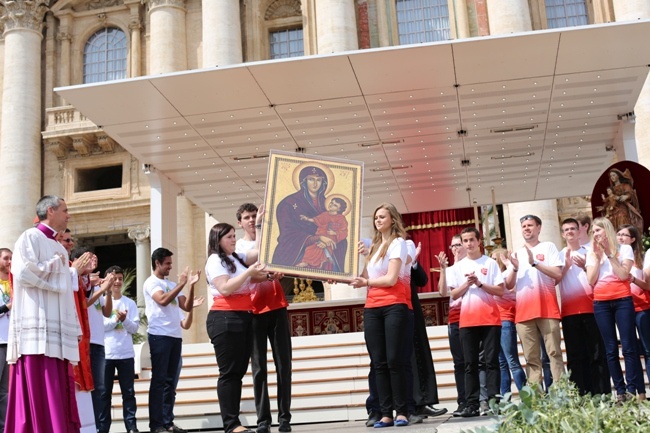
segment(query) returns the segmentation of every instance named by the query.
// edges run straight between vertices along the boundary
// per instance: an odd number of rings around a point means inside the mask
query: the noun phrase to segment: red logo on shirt
[[[536,259],[540,261],[544,261],[545,259],[544,255],[542,254],[537,254],[536,257]]]
[[[481,272],[483,275],[487,275],[488,272],[487,268],[481,268]]]

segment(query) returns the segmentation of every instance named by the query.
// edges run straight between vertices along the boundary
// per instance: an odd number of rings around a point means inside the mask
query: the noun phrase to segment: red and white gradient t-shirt
[[[460,328],[480,326],[501,326],[501,319],[499,310],[493,296],[481,288],[476,285],[472,285],[463,295],[462,305],[460,315]],[[455,278],[458,285],[462,285],[469,274],[474,273],[482,284],[497,285],[504,283],[503,277],[496,261],[484,255],[479,258],[474,260],[467,257],[461,260],[458,264],[454,266],[456,274]]]
[[[554,280],[533,267],[528,261],[528,254],[525,248],[521,248],[516,252],[519,263],[516,284],[516,307],[515,322],[518,323],[539,318],[545,318],[560,319],[560,311],[558,303]],[[555,245],[551,242],[541,242],[531,249],[534,259],[547,266],[562,266],[562,260]]]
[[[607,301],[631,296],[630,284],[628,280],[622,280],[617,277],[612,268],[610,260],[603,254],[601,260],[598,279],[593,289],[595,301]],[[617,257],[620,264],[625,260],[629,260],[634,261],[634,254],[631,245],[619,245]],[[596,255],[590,252],[587,256],[586,267],[593,266],[596,264]]]
[[[462,302],[462,296],[454,300],[450,294],[450,299],[448,317],[448,324],[459,323],[460,319],[460,315]],[[456,287],[459,285],[456,281],[456,273],[455,269],[456,263],[454,265],[445,269],[445,274],[446,284],[450,292],[452,287]]]
[[[635,308],[635,312],[639,312],[644,311],[650,309],[650,291],[644,290],[634,283],[630,283],[631,291]],[[643,280],[644,276],[643,271],[635,266],[633,266],[630,273],[637,279]]]
[[[565,264],[565,255],[568,247],[565,247],[560,253],[560,257],[565,267],[569,266],[569,268],[559,284],[561,300],[561,316],[565,317],[578,314],[593,313],[593,290],[587,279],[587,274],[582,268],[574,264],[573,261]],[[586,257],[588,250],[582,246],[577,251],[571,251],[571,257]]]
[[[378,259],[380,247],[368,261],[367,266],[368,279],[371,280],[387,275],[390,259],[401,259],[400,272],[397,282],[393,287],[369,287],[366,301],[365,308],[373,308],[387,306],[401,303],[408,305],[406,297],[406,286],[402,272],[402,268],[407,259],[407,250],[405,242],[403,238],[397,238],[392,241],[383,259]]]
[[[504,292],[503,296],[499,296],[493,295],[498,307],[500,313],[501,321],[508,321],[515,322],[516,302],[516,292],[504,288]],[[504,281],[505,281],[508,275],[513,271],[510,269],[506,269],[502,274]]]

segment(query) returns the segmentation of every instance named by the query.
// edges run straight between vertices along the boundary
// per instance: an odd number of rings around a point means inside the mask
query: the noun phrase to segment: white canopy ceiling
[[[403,213],[491,204],[493,187],[498,203],[524,201],[590,194],[597,177],[613,162],[615,139],[622,123],[616,116],[633,111],[650,66],[650,21],[526,33],[518,35],[469,39],[237,65],[62,88],[56,91],[136,157],[176,183],[192,201],[221,221],[233,220],[236,207],[243,202],[260,202],[264,198],[268,150],[302,148],[306,153],[358,160],[365,162],[364,215],[369,215],[377,204],[390,200]]]

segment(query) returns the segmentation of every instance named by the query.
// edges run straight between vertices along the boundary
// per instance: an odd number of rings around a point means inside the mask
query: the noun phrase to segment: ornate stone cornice
[[[87,4],[87,9],[90,10],[98,9],[115,6],[119,5],[123,3],[122,0],[89,0]]]
[[[274,19],[292,17],[297,16],[301,16],[301,4],[300,0],[274,0],[268,7],[265,13],[265,20],[270,20]]]
[[[97,137],[97,142],[99,146],[102,150],[103,151],[107,153],[112,153],[115,151],[116,145],[117,144],[112,138],[105,134],[98,134]]]
[[[43,19],[45,14],[48,10],[49,0],[5,0],[0,3],[3,6],[2,11],[2,16],[0,16],[0,22],[4,27],[4,31],[16,29],[27,29],[36,31],[41,33],[44,24]]]
[[[68,136],[62,136],[58,137],[55,137],[44,140],[45,141],[46,149],[52,152],[59,159],[65,159],[68,153],[72,146],[72,139]]]
[[[143,4],[146,4],[148,10],[158,7],[165,7],[163,6],[171,7],[175,7],[185,9],[186,0],[142,0]]]
[[[72,136],[72,143],[75,150],[82,156],[89,156],[92,150],[92,146],[94,143],[93,136],[84,134],[85,135]]]

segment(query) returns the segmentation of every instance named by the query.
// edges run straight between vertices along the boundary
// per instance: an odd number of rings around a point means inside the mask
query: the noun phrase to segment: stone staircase
[[[292,424],[361,420],[366,418],[365,401],[368,391],[367,376],[369,368],[369,358],[366,350],[363,333],[353,333],[300,337],[293,337]],[[177,390],[175,409],[176,423],[185,429],[198,430],[222,428],[216,389],[218,370],[212,345],[208,343],[183,345],[183,366]],[[450,408],[455,407],[456,394],[453,376],[453,363],[449,352],[446,326],[427,327],[437,376],[441,405]],[[147,346],[141,352],[141,371],[135,383],[136,397],[138,405],[137,417],[140,431],[148,431],[148,395],[150,372]],[[244,379],[241,406],[241,420],[246,425],[256,425],[256,418],[250,367]],[[119,384],[115,382],[113,390],[113,417],[112,432],[124,432]],[[270,393],[274,422],[277,422],[275,369],[269,348],[268,356]]]

